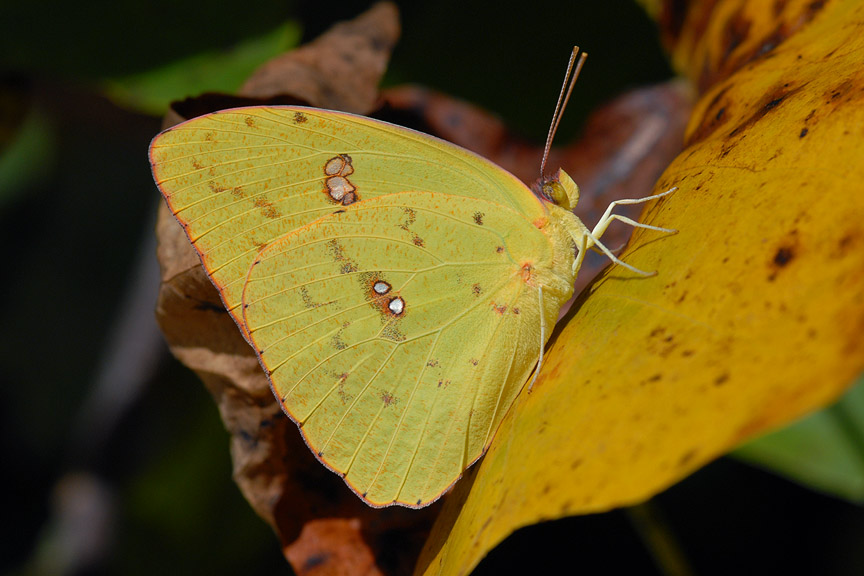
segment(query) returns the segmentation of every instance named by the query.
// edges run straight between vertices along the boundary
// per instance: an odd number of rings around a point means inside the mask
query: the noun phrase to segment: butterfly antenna
[[[544,179],[545,167],[552,142],[564,111],[570,98],[573,88],[587,57],[587,53],[582,52],[578,60],[576,58],[580,51],[579,46],[574,46],[571,56],[568,63],[564,79],[545,144],[544,151],[541,163],[540,174],[541,179]]]

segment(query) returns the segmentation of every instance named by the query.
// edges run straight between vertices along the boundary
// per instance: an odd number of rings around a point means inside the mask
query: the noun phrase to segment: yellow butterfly
[[[301,107],[248,107],[214,113],[185,122],[158,135],[149,149],[153,175],[168,204],[200,256],[227,309],[257,353],[277,397],[317,457],[371,506],[424,507],[438,498],[486,451],[501,421],[538,362],[562,304],[572,295],[574,280],[587,248],[599,249],[628,269],[644,273],[620,261],[598,240],[613,219],[653,230],[672,232],[612,214],[615,202],[591,231],[571,212],[578,200],[578,187],[563,170],[539,187],[539,197],[508,172],[463,148],[408,129],[351,114]],[[644,202],[666,194],[619,202]]]

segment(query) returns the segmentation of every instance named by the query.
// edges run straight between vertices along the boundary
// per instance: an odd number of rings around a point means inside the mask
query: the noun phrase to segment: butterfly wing
[[[314,220],[352,203],[403,191],[431,191],[493,201],[515,210],[530,220],[543,217],[543,206],[517,178],[473,153],[443,141],[404,128],[350,114],[298,107],[250,107],[218,112],[190,120],[158,135],[151,144],[150,157],[154,178],[177,219],[182,224],[231,315],[246,334],[238,308],[246,275],[257,253],[275,239]]]
[[[322,462],[341,475],[356,492],[375,507],[397,503],[418,508],[435,500],[484,452],[500,422],[529,375],[540,351],[540,314],[551,327],[561,305],[573,288],[544,292],[544,310],[538,306],[538,285],[562,285],[555,271],[556,242],[518,212],[500,204],[439,193],[406,192],[361,202],[307,225],[266,246],[250,269],[243,298],[244,320],[252,342],[287,413],[299,424],[306,441]]]

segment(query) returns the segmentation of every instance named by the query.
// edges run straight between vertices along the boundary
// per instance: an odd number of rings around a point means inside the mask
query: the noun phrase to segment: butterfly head
[[[535,192],[538,192],[540,197],[545,200],[569,211],[573,210],[577,204],[579,199],[579,190],[577,185],[573,180],[563,169],[559,169],[552,177],[544,177],[535,184]]]

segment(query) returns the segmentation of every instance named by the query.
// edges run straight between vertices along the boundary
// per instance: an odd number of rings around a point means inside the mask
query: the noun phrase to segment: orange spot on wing
[[[548,223],[548,219],[545,217],[541,217],[532,222],[532,223],[536,228],[541,229],[545,227]]]

